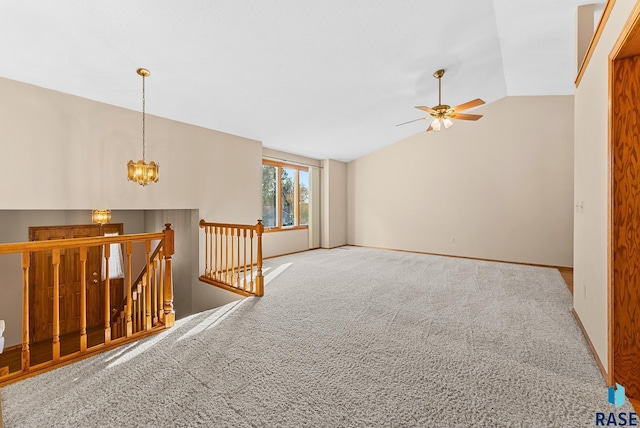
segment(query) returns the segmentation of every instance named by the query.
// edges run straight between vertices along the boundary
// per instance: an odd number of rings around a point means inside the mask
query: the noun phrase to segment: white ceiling
[[[152,71],[147,81],[147,112],[152,114],[262,141],[267,147],[319,159],[328,158],[348,161],[422,131],[428,126],[422,121],[400,127],[394,125],[423,116],[414,105],[437,105],[437,81],[431,74],[440,67],[447,70],[442,82],[443,103],[456,105],[478,97],[490,103],[505,96],[573,94],[576,69],[574,47],[576,6],[595,2],[582,0],[367,0],[109,0],[33,0],[15,1],[0,1],[0,76],[131,109],[141,110],[141,79],[135,72],[141,66]]]

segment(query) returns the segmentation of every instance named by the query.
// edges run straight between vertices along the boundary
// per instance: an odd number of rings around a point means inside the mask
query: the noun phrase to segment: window
[[[262,193],[262,200],[263,209],[262,216],[264,228],[273,228],[278,226],[278,217],[273,214],[277,212],[278,205],[277,190],[278,189],[277,182],[277,166],[263,164]]]
[[[112,279],[124,278],[124,261],[122,249],[120,244],[110,244],[109,272],[109,278]],[[106,280],[106,263],[104,257],[102,260],[102,280]],[[119,236],[118,231],[113,233],[104,233],[104,236]]]
[[[264,161],[262,166],[263,170],[262,183],[262,202],[263,206],[262,217],[263,223],[266,229],[283,229],[303,227],[308,227],[309,221],[309,168],[268,161]]]
[[[309,222],[309,174],[308,170],[299,170],[299,178],[298,189],[299,199],[298,197],[299,205],[299,210],[300,214],[299,219],[300,220],[299,224],[302,225],[308,226]]]

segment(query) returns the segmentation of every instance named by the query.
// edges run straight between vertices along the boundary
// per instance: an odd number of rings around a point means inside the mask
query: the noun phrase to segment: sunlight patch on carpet
[[[266,275],[264,281],[265,285],[272,281],[274,279],[292,265],[294,263],[286,263],[281,265],[276,268],[270,273]]]
[[[234,301],[220,307],[214,312],[188,331],[183,335],[176,340],[180,341],[200,333],[203,331],[216,326],[230,314],[243,304],[248,299],[239,299],[241,300]]]

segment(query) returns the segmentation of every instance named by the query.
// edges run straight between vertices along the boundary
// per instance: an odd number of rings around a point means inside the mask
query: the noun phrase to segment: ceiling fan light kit
[[[467,114],[461,114],[458,112],[484,104],[486,103],[479,98],[459,105],[453,108],[446,104],[442,104],[441,97],[441,79],[445,73],[445,69],[441,69],[434,72],[433,76],[438,79],[438,105],[431,108],[424,106],[416,106],[415,108],[429,113],[429,116],[417,119],[396,125],[399,126],[418,121],[433,118],[432,122],[426,131],[440,131],[443,125],[447,129],[454,125],[451,119],[462,120],[470,120],[475,121],[481,118],[483,115]]]

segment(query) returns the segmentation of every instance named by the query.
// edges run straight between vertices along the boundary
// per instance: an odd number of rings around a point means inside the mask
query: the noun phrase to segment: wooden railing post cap
[[[169,223],[166,223],[165,226],[165,230],[172,230],[171,225],[173,224]]]

